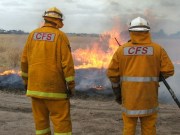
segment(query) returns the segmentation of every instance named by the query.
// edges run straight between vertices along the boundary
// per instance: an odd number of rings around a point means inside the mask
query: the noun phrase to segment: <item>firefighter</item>
[[[75,84],[74,78],[75,74],[74,69],[74,65],[70,49],[70,44],[66,34],[58,29],[63,27],[63,15],[60,10],[55,7],[52,7],[45,12],[43,16],[45,21],[44,25],[40,28],[36,29],[29,34],[27,41],[25,45],[21,59],[21,63],[22,77],[27,88],[27,96],[31,97],[32,101],[32,108],[34,119],[36,131],[36,135],[51,135],[50,124],[50,120],[52,121],[55,135],[72,135],[72,127],[70,115],[70,104],[69,97],[73,96],[74,92]]]
[[[124,125],[123,130],[123,135],[135,135],[137,120],[139,119],[141,123],[141,131],[142,135],[156,135],[156,126],[158,107],[158,98],[159,76],[161,72],[166,78],[174,74],[174,67],[167,53],[161,46],[156,43],[152,42],[150,34],[150,27],[147,21],[141,17],[137,17],[131,21],[129,28],[129,32],[131,40],[118,48],[114,54],[107,70],[107,75],[110,80],[112,84],[112,87],[115,92],[117,98],[119,98],[118,102],[121,104],[121,97],[122,99],[122,116]]]

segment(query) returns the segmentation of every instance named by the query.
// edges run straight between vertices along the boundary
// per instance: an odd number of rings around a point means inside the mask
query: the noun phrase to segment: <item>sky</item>
[[[0,7],[1,10],[0,15],[0,29],[11,30],[11,29],[18,30],[22,30],[26,32],[30,32],[40,26],[40,24],[43,20],[42,16],[45,10],[51,7],[55,7],[59,8],[65,17],[63,31],[69,33],[97,33],[99,34],[109,30],[118,25],[121,32],[122,31],[127,30],[129,24],[131,20],[139,16],[145,18],[149,23],[152,31],[156,32],[162,29],[168,34],[176,33],[176,32],[180,31],[179,23],[180,24],[180,0],[0,0]]]

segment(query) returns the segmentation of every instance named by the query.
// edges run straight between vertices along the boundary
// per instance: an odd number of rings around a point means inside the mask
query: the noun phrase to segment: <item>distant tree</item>
[[[180,31],[178,31],[178,32],[170,35],[169,37],[172,38],[180,38]]]
[[[157,32],[153,32],[152,35],[153,38],[167,38],[169,36],[163,31],[165,30],[161,29]]]
[[[0,29],[0,34],[26,34],[28,33],[21,30],[8,30]]]
[[[4,29],[0,29],[0,34],[4,34],[5,32],[5,30]]]

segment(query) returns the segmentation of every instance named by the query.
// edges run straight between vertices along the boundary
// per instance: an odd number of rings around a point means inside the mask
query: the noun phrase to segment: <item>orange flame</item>
[[[180,60],[176,60],[178,61],[173,61],[173,64],[176,65],[180,65]]]
[[[11,70],[7,70],[5,71],[1,73],[0,72],[0,76],[12,74],[18,74],[20,77],[21,72],[19,71]]]
[[[115,38],[120,42],[118,43],[122,43],[122,39],[121,41],[120,36],[118,29],[114,28],[112,31],[101,34],[100,39],[99,37],[99,42],[94,43],[91,48],[83,49],[78,49],[73,52],[72,53],[73,56],[76,62],[80,63],[79,65],[75,65],[75,69],[88,68],[107,68],[110,61],[113,55],[113,54],[117,49],[119,45],[118,44],[115,39]],[[107,46],[103,46],[103,41],[105,41],[108,40],[107,43],[108,44]]]

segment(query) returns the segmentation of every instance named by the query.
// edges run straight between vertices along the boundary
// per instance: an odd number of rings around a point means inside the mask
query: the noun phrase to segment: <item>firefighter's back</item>
[[[28,89],[29,93],[26,94],[32,96],[34,95],[30,93],[32,89],[32,91],[37,91],[47,93],[51,92],[52,93],[60,93],[58,92],[64,93],[66,89],[65,79],[64,78],[62,68],[60,65],[60,58],[61,54],[60,48],[62,41],[66,39],[66,35],[61,31],[58,29],[52,27],[47,26],[40,28],[39,28],[33,31],[30,35],[29,43],[28,48],[28,63],[29,67],[28,76],[29,80],[28,85]],[[36,93],[35,97],[46,98],[46,95],[42,96],[38,96]]]

